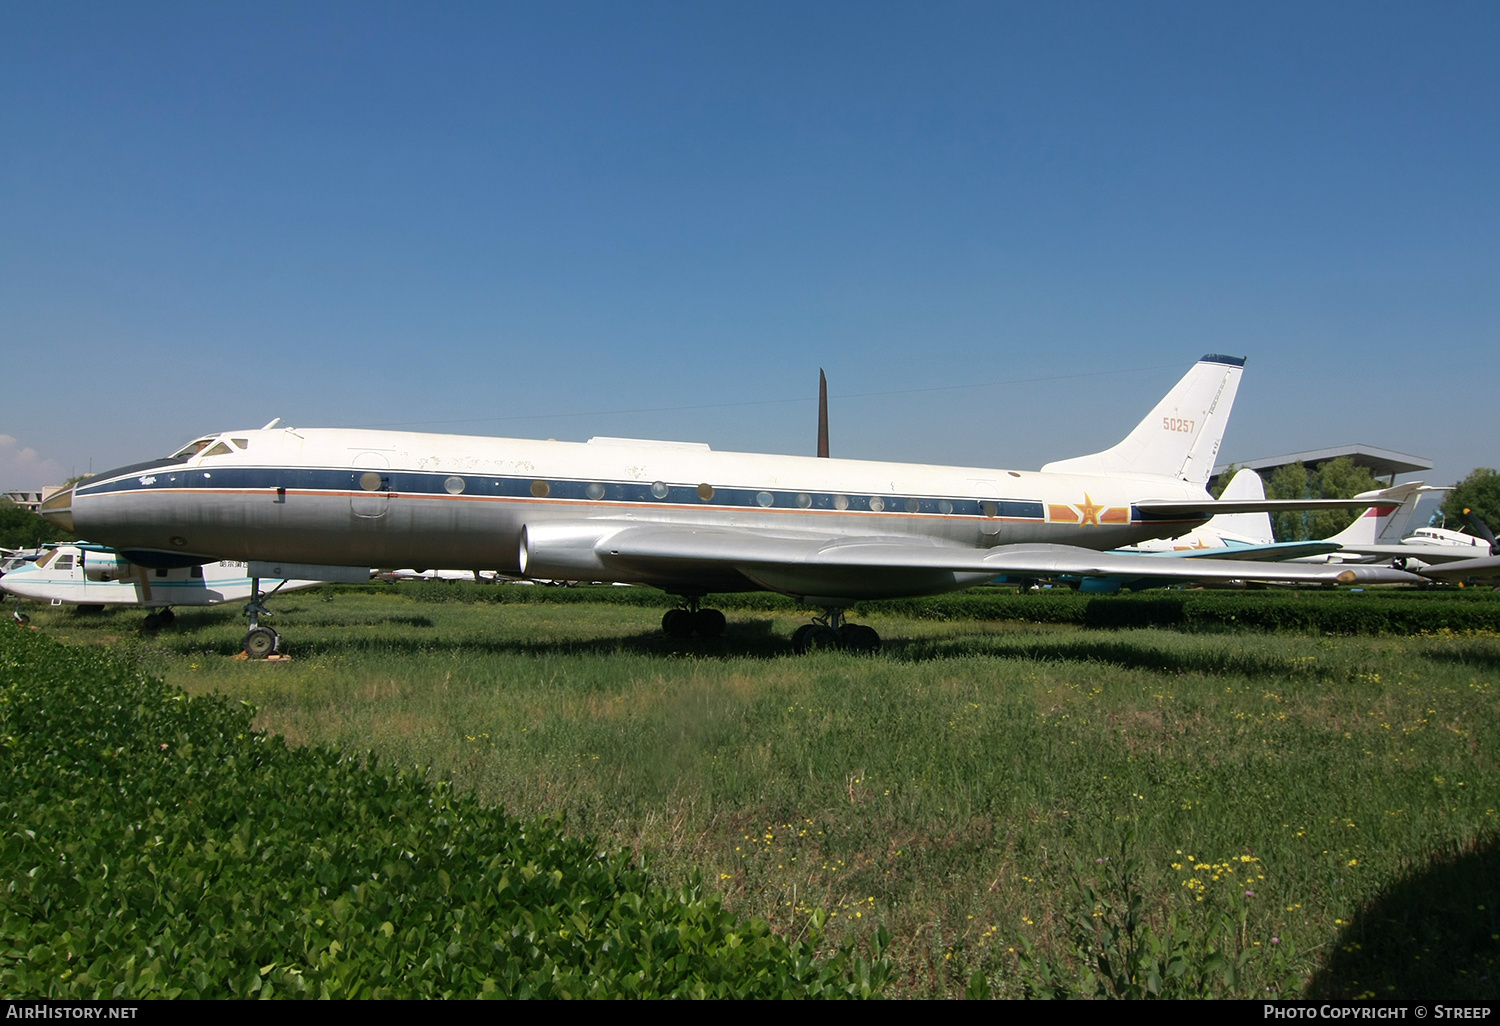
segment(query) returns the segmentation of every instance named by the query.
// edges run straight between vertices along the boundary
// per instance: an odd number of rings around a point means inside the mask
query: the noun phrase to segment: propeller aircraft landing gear
[[[859,653],[873,653],[880,648],[880,637],[874,629],[864,625],[847,623],[844,619],[844,609],[837,607],[828,607],[823,615],[814,618],[814,622],[803,625],[794,632],[792,640],[794,650],[797,654],[836,649]]]
[[[687,608],[674,608],[666,611],[662,619],[662,629],[670,638],[685,639],[695,635],[708,640],[722,636],[728,623],[723,613],[716,609],[700,607],[701,598],[687,597]]]
[[[279,651],[281,638],[276,631],[259,623],[259,617],[263,614],[269,615],[269,610],[263,603],[263,599],[268,599],[280,590],[285,581],[280,584],[269,594],[262,596],[260,589],[260,578],[252,578],[251,598],[243,610],[249,618],[249,629],[243,643],[243,651],[250,659],[265,659]]]
[[[175,614],[170,607],[164,607],[158,610],[148,613],[142,625],[143,630],[156,630],[166,626],[170,626],[175,620]]]

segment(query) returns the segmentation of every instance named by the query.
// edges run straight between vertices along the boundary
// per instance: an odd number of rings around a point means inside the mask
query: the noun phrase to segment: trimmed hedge
[[[984,587],[942,596],[856,603],[851,612],[854,617],[880,613],[935,620],[1011,620],[1035,623],[1066,623],[1098,628],[1172,627],[1190,630],[1231,629],[1356,634],[1416,634],[1437,631],[1500,631],[1500,598],[1491,590],[1434,589],[1426,592],[1401,589],[1260,590],[1236,591],[1158,589],[1117,596],[1092,596],[1061,589],[1027,593]],[[656,588],[595,586],[557,587],[414,582],[398,585],[399,593],[421,602],[558,603],[595,602],[664,608],[672,601]],[[705,604],[728,610],[794,611],[804,608],[792,599],[766,592],[707,596]],[[369,586],[344,586],[339,590],[359,590]]]
[[[0,893],[0,994],[71,999],[179,997],[827,997],[875,995],[890,972],[878,934],[871,963],[844,949],[825,959],[814,957],[818,919],[807,942],[787,942],[761,922],[736,918],[699,887],[663,889],[623,851],[602,851],[589,839],[570,838],[552,821],[521,822],[410,771],[347,757],[328,747],[298,748],[251,729],[252,710],[217,698],[189,698],[97,651],[64,646],[29,631],[0,626],[0,863],[7,886]]]
[[[1129,597],[1094,597],[1087,606],[1083,625],[1096,628],[1177,627],[1188,630],[1238,630],[1300,632],[1347,635],[1378,634],[1412,635],[1444,631],[1500,631],[1500,603],[1488,593],[1471,598],[1463,594],[1371,593],[1336,591],[1325,593],[1235,593],[1197,591]]]

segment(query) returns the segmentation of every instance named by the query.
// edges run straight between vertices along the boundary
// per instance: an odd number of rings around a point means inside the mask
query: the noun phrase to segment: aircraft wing
[[[879,597],[881,578],[886,575],[909,582],[921,574],[993,577],[1000,574],[1147,577],[1186,580],[1244,580],[1322,583],[1418,583],[1418,576],[1382,566],[1290,564],[1230,559],[1198,560],[1164,560],[1151,555],[1104,552],[1067,545],[1019,544],[982,549],[953,546],[912,537],[841,537],[810,535],[776,535],[730,527],[693,527],[660,524],[627,526],[600,536],[592,550],[604,566],[672,577],[718,569],[736,571],[766,587],[791,594]]]
[[[1495,582],[1500,581],[1500,556],[1486,556],[1484,557],[1448,562],[1440,566],[1429,566],[1420,571],[1423,577],[1456,582],[1466,582],[1472,579],[1478,581]]]
[[[1460,561],[1473,561],[1476,553],[1481,553],[1486,550],[1482,547],[1404,544],[1350,544],[1339,546],[1338,552],[1380,560],[1398,558],[1419,560],[1428,564],[1449,564]]]
[[[1269,561],[1274,562],[1324,554],[1340,550],[1337,544],[1324,541],[1300,541],[1251,545],[1236,545],[1156,553],[1157,556],[1176,556],[1192,559]]]

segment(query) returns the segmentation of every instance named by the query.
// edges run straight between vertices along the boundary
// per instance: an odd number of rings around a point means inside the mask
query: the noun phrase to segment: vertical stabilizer
[[[1218,514],[1197,530],[1206,534],[1213,533],[1224,539],[1249,544],[1271,544],[1275,541],[1269,512],[1252,513]],[[1264,500],[1265,496],[1262,479],[1253,469],[1244,468],[1239,470],[1221,495],[1221,500]]]
[[[1347,546],[1363,546],[1375,544],[1389,529],[1393,522],[1399,520],[1403,525],[1410,518],[1421,495],[1427,492],[1439,490],[1425,487],[1422,481],[1399,484],[1391,488],[1361,493],[1356,498],[1383,499],[1383,504],[1369,507],[1344,530],[1325,540]]]
[[[1045,472],[1105,475],[1146,475],[1173,478],[1204,487],[1207,483],[1218,451],[1245,362],[1244,358],[1206,354],[1192,368],[1122,442],[1102,452],[1050,463],[1041,468]]]

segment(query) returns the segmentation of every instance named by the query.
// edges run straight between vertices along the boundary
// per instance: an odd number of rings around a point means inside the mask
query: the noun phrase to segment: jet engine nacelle
[[[522,574],[531,578],[561,580],[591,580],[608,579],[609,572],[596,551],[599,544],[620,529],[620,525],[586,521],[531,524],[523,526],[520,537],[519,566]]]

